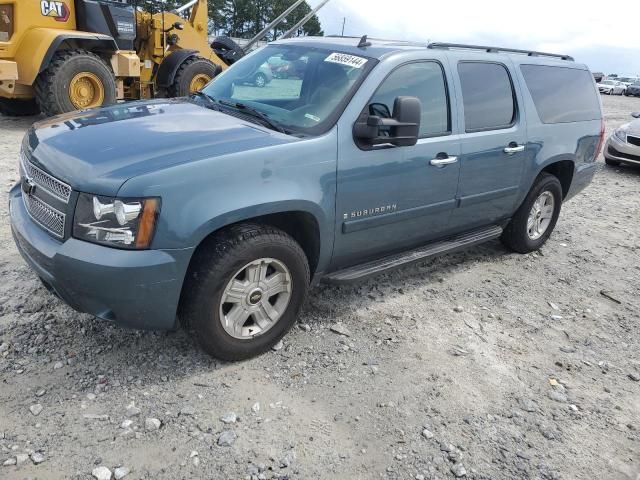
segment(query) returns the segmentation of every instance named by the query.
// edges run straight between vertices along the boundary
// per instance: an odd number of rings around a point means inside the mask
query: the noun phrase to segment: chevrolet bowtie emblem
[[[27,177],[24,177],[21,183],[21,187],[23,192],[27,195],[30,196],[34,194],[36,189],[36,185],[31,178]]]

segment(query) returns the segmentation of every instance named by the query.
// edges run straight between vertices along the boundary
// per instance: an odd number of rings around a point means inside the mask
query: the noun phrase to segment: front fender
[[[186,60],[191,57],[195,56],[198,52],[192,49],[179,49],[181,50],[176,50],[169,54],[161,63],[156,76],[156,85],[160,87],[167,88],[172,85],[176,74],[180,66]]]
[[[288,137],[286,142],[279,145],[210,158],[192,161],[129,179],[117,194],[122,197],[157,196],[162,198],[161,214],[152,247],[164,249],[197,247],[208,235],[228,225],[267,215],[285,212],[302,212],[312,215],[318,224],[321,244],[318,270],[330,259],[333,247],[336,183],[337,149],[335,130],[325,136],[301,140]]]
[[[17,51],[15,59],[18,66],[18,83],[25,85],[33,85],[38,74],[47,68],[56,52],[65,42],[70,42],[88,50],[105,50],[114,52],[118,49],[114,39],[107,35],[70,30],[61,30],[50,28],[35,28],[26,32]]]

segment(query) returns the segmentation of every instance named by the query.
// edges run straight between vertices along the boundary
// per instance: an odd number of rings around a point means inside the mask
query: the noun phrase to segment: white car
[[[615,80],[602,80],[597,86],[601,94],[616,95],[623,95],[626,89],[626,86],[620,82]]]
[[[626,87],[638,82],[640,79],[636,77],[617,77],[616,80],[617,81],[621,83]]]

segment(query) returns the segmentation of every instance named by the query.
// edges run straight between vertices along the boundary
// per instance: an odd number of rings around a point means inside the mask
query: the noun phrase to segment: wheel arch
[[[554,175],[561,183],[563,195],[563,199],[566,199],[571,187],[575,171],[575,161],[572,159],[556,159],[550,162],[543,167],[538,174],[545,172]]]
[[[224,230],[234,225],[247,223],[272,226],[283,231],[296,240],[303,250],[307,258],[312,276],[315,274],[322,262],[323,234],[321,227],[321,221],[314,212],[298,207],[289,209],[283,208],[276,209],[270,213],[254,214],[247,212],[232,212],[224,217],[202,228],[198,234],[198,240],[191,259],[187,272],[191,270],[193,260],[201,249],[211,248],[211,242],[215,242],[216,236]]]
[[[58,51],[69,49],[82,49],[96,53],[108,52],[112,53],[118,50],[117,44],[113,38],[107,35],[74,31],[63,31],[46,28],[36,28],[27,32],[22,41],[16,57],[18,68],[19,83],[26,85],[33,85],[38,75],[47,68]]]

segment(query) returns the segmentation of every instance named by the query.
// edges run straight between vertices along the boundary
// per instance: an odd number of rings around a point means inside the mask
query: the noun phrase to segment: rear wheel
[[[26,100],[22,99],[14,99],[0,98],[0,113],[7,116],[25,116],[36,115],[41,112],[34,98]]]
[[[200,90],[216,76],[220,72],[220,68],[210,61],[201,57],[190,57],[182,63],[175,76],[174,81],[169,90],[170,97],[181,97],[188,96]]]
[[[45,115],[54,115],[71,111],[92,108],[115,103],[117,99],[115,78],[112,71],[105,61],[96,54],[82,50],[67,50],[58,53],[51,62],[47,69],[38,76],[35,85],[37,103]]]
[[[513,217],[503,233],[502,240],[506,246],[519,253],[528,253],[539,249],[548,239],[555,227],[560,213],[563,197],[561,184],[554,175],[542,172],[538,177],[532,188],[522,204]]]
[[[308,261],[301,247],[286,233],[271,227],[247,224],[231,227],[212,238],[209,244],[202,247],[192,261],[192,266],[185,285],[181,307],[181,311],[188,324],[193,327],[202,346],[207,353],[220,359],[234,361],[252,357],[267,351],[284,336],[294,323],[306,296],[310,277]]]

